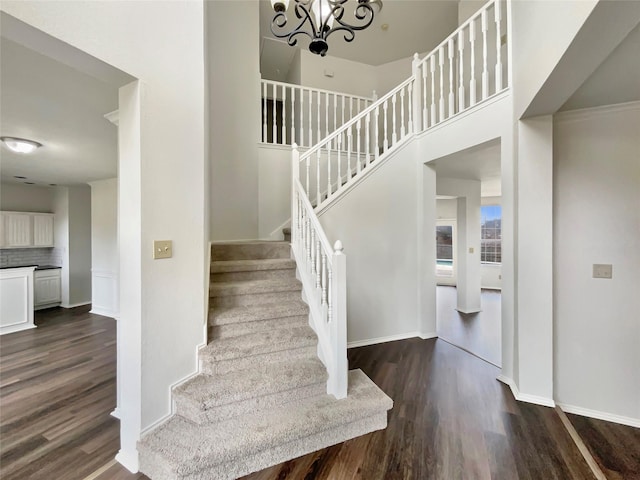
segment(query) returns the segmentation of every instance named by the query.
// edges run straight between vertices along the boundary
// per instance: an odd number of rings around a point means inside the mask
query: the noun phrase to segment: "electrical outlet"
[[[153,259],[163,259],[172,257],[172,240],[167,240],[161,241],[155,240],[153,246]]]
[[[612,264],[593,264],[593,278],[612,279]]]

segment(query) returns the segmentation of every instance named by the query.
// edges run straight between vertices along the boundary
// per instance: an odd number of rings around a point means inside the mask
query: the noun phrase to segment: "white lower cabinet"
[[[34,307],[36,310],[57,305],[61,302],[61,273],[60,269],[49,269],[47,270],[36,270],[34,277]]]

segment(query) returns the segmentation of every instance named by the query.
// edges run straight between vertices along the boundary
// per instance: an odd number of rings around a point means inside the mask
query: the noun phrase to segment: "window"
[[[501,263],[501,206],[497,205],[481,206],[481,262],[486,263]]]
[[[449,277],[453,276],[453,225],[438,225],[436,228],[436,247],[437,251],[436,272],[436,276],[445,276]]]

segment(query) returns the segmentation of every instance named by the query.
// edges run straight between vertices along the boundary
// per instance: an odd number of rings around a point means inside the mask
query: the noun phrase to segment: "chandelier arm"
[[[287,38],[288,44],[291,46],[295,46],[297,42],[296,35],[305,34],[311,39],[315,38],[311,34],[303,30],[302,29],[306,22],[309,21],[313,32],[315,29],[315,24],[312,17],[307,9],[305,4],[299,4],[297,3],[295,7],[295,12],[296,16],[300,21],[293,29],[288,32],[281,33],[276,31],[274,28],[281,29],[285,27],[287,23],[287,18],[285,12],[278,12],[271,21],[271,30],[274,36],[278,38]]]
[[[358,31],[363,30],[369,27],[373,21],[375,14],[373,8],[367,3],[359,3],[355,10],[355,17],[359,20],[366,20],[366,23],[362,25],[352,25],[347,23],[342,20],[343,12],[338,16],[335,16],[335,21],[341,25],[341,27],[337,27],[333,29],[330,33],[337,30],[341,30],[346,29],[354,31]],[[343,9],[344,11],[344,7],[339,7]]]

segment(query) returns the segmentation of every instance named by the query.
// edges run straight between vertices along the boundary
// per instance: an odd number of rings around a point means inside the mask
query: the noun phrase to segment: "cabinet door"
[[[56,303],[61,301],[61,281],[60,276],[49,276],[51,277],[35,278],[34,304],[37,306],[52,303]]]
[[[4,230],[4,247],[28,247],[32,245],[32,215],[25,213],[4,213],[2,218]]]
[[[33,245],[40,247],[50,247],[54,245],[54,232],[53,228],[54,222],[54,216],[46,214],[42,215],[37,214],[33,216]]]

